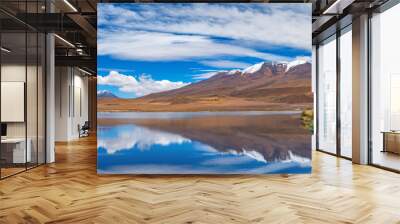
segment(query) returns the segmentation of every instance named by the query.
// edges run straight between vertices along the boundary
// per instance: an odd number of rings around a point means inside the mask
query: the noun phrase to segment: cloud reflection
[[[106,130],[109,128],[99,128],[100,132],[99,135],[101,136],[98,140],[98,148],[104,148],[108,154],[113,154],[119,151],[124,150],[135,148],[142,150],[150,149],[152,145],[156,145],[167,146],[173,144],[181,144],[191,142],[191,140],[183,137],[179,135],[160,131],[153,130],[139,126],[131,125],[112,126],[111,130]],[[102,132],[113,132],[113,135],[106,135],[102,136]]]

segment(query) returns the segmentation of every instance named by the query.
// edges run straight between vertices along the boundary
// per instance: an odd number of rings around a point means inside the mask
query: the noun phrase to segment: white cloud
[[[295,4],[264,4],[186,4],[185,5],[167,4],[137,5],[133,10],[125,6],[120,6],[114,5],[111,10],[109,6],[100,4],[99,11],[99,25],[117,27],[133,30],[146,30],[154,32],[164,32],[181,34],[202,35],[227,38],[238,40],[258,42],[269,45],[291,47],[305,49],[311,49],[311,8],[310,4],[305,5]]]
[[[301,60],[306,61],[311,63],[312,59],[311,56],[298,56],[294,59],[297,60]]]
[[[104,94],[110,94],[108,93],[112,94],[112,92],[108,90],[98,90],[97,93],[97,95]]]
[[[223,43],[216,42],[208,37],[197,35],[181,35],[157,32],[139,31],[115,30],[108,30],[100,29],[98,41],[98,55],[110,55],[119,59],[146,61],[163,61],[186,60],[196,58],[206,58],[222,56],[244,56],[260,58],[273,61],[281,61],[290,60],[289,58],[278,55],[260,52],[250,48]]]
[[[237,61],[223,60],[215,60],[211,61],[201,61],[200,63],[208,66],[220,68],[245,68],[251,66],[252,64]]]
[[[150,76],[142,75],[137,78],[133,76],[127,75],[122,74],[116,71],[112,71],[106,76],[98,76],[98,85],[105,85],[118,87],[118,89],[122,92],[130,93],[134,93],[135,97],[139,97],[153,93],[165,91],[180,88],[191,83],[178,82],[174,82],[167,80],[153,80]]]
[[[264,157],[260,152],[253,150],[247,150],[243,148],[242,151],[238,152],[233,150],[230,151],[231,153],[240,155],[244,155],[260,162],[268,163]]]
[[[201,80],[210,78],[218,73],[219,72],[206,72],[208,73],[196,74],[191,77],[196,80]]]
[[[254,57],[269,61],[289,61],[293,59],[279,55],[266,53],[256,49],[261,49],[281,47],[288,47],[311,50],[311,7],[300,4],[287,4],[283,5],[275,4],[204,4],[137,4],[133,5],[121,4],[99,4],[98,21],[99,28],[98,55],[109,55],[115,58],[127,60],[154,61],[199,60],[208,60],[223,56],[244,57]],[[225,62],[214,62],[214,67],[228,68],[229,64]],[[242,68],[245,64],[231,64],[233,67]]]
[[[108,72],[112,71],[127,72],[135,72],[135,70],[134,69],[130,69],[116,68],[109,68],[101,67],[96,70],[99,72]]]

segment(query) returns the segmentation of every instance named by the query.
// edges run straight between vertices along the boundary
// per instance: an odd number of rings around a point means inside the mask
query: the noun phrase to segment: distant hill
[[[98,99],[114,99],[119,98],[110,91],[108,90],[101,90],[97,92],[97,95]]]
[[[313,99],[311,88],[311,64],[306,61],[298,61],[286,63],[265,62],[259,63],[242,70],[221,71],[209,78],[177,89],[151,94],[135,99],[124,99],[116,100],[106,99],[99,102],[99,111],[206,111],[249,110],[301,110],[312,107]]]

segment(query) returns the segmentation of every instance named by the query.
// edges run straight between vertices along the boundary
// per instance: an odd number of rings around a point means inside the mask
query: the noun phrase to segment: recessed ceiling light
[[[64,3],[68,5],[74,12],[78,12],[78,11],[68,0],[64,0]]]
[[[89,72],[78,67],[78,71],[79,70],[85,74],[89,75],[90,76],[93,74]]]
[[[8,53],[9,53],[12,51],[4,47],[1,47],[1,49],[0,47],[1,51]]]
[[[53,35],[63,42],[73,48],[75,48],[75,44],[74,46],[73,44],[62,37],[56,34]]]

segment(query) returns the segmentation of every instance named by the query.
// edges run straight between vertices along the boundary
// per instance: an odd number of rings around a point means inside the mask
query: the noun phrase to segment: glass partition
[[[2,55],[1,60],[1,122],[2,126],[1,149],[2,168],[1,172],[2,178],[26,170],[26,162],[30,162],[30,150],[26,151],[27,146],[26,135],[27,132],[25,103],[26,95],[26,76],[27,74],[26,59],[27,54],[26,49],[26,32],[11,32],[7,33],[3,32],[1,36]]]
[[[398,54],[400,51],[400,34],[398,31],[398,21],[400,21],[400,3],[384,12],[373,16],[371,20],[372,57],[371,90],[370,113],[371,119],[371,138],[372,142],[371,155],[371,161],[373,164],[396,170],[400,170],[400,80],[400,66]]]
[[[0,88],[1,92],[0,103],[1,138],[0,151],[0,177],[1,179],[37,166],[37,165],[45,163],[45,60],[46,56],[45,49],[46,40],[44,34],[26,24],[13,18],[11,14],[5,14],[0,11],[0,45],[1,49],[0,66]],[[16,13],[35,13],[43,11],[43,1],[19,1],[18,3],[7,1],[0,1],[0,7],[4,6],[11,10],[15,10]]]
[[[318,50],[318,98],[318,145],[318,149],[327,152],[336,154],[336,106],[336,58],[336,37],[334,36],[324,43],[320,44]]]
[[[340,38],[340,94],[340,147],[340,151],[341,155],[348,158],[352,158],[352,37],[351,26],[342,31]]]

